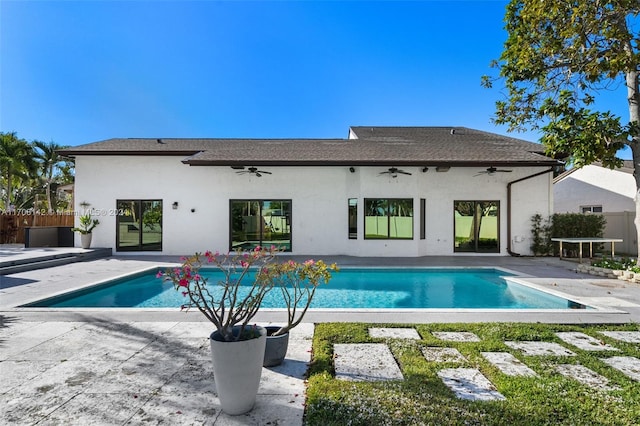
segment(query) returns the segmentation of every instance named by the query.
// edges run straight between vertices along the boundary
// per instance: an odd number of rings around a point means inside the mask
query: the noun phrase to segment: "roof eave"
[[[293,160],[289,161],[283,160],[213,160],[183,159],[182,163],[192,166],[316,166],[320,167],[335,166],[388,166],[392,165],[396,166],[433,167],[443,166],[450,167],[488,167],[492,166],[509,167],[540,167],[547,166],[551,167],[560,165],[563,163],[556,160],[528,161],[439,161],[430,160],[418,161],[413,160],[409,161],[403,160],[377,160],[373,161],[361,160],[327,160],[323,161],[315,160]]]

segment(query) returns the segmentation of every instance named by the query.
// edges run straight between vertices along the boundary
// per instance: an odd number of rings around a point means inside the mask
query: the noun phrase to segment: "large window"
[[[499,253],[499,201],[454,201],[454,217],[455,239],[454,252],[474,252],[495,253]]]
[[[364,229],[365,235],[365,239],[413,239],[413,199],[365,199],[365,225]]]
[[[251,249],[257,246],[269,247],[272,245],[284,251],[291,251],[291,200],[230,200],[230,219],[231,223],[230,250]]]
[[[116,251],[162,251],[162,200],[117,200],[116,239]]]

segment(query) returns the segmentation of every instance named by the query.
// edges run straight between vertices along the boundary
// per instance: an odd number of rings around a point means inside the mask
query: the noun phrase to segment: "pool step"
[[[0,276],[33,270],[46,268],[84,261],[92,260],[112,256],[112,248],[94,248],[96,249],[76,250],[69,251],[63,250],[57,250],[49,252],[37,251],[29,252],[26,250],[21,251],[19,255],[7,256],[4,259],[0,257]]]

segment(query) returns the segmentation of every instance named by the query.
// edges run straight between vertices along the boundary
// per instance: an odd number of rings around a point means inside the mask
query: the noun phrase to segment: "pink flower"
[[[182,293],[183,297],[186,297],[188,294],[189,293],[185,291],[183,292]]]
[[[254,250],[256,252],[260,251],[262,250],[261,245],[260,247],[259,245],[255,247]]]
[[[156,273],[156,278],[162,278],[164,276],[164,272],[162,271],[158,271],[157,275]]]
[[[312,259],[310,259],[304,262],[305,267],[306,266],[311,266],[316,262]]]
[[[244,268],[248,267],[249,265],[249,263],[243,260],[244,261],[240,261],[240,265]]]
[[[198,274],[196,274],[193,278],[194,280],[199,281],[201,280],[201,276]]]
[[[179,282],[179,286],[186,287],[188,287],[189,281],[185,278],[181,278]]]

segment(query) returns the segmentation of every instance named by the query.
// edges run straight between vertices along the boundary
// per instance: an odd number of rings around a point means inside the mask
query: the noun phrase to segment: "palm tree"
[[[35,140],[33,142],[33,146],[36,153],[35,159],[39,165],[40,171],[45,182],[45,186],[47,205],[49,214],[53,212],[53,206],[51,194],[51,186],[57,176],[61,174],[61,168],[68,164],[68,160],[67,159],[59,155],[57,151],[66,148],[52,141],[48,143]]]
[[[4,183],[5,198],[4,201],[5,209],[9,209],[11,204],[14,180],[26,180],[35,171],[34,153],[32,148],[26,140],[18,138],[16,132],[0,132],[0,176]]]

